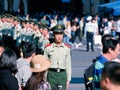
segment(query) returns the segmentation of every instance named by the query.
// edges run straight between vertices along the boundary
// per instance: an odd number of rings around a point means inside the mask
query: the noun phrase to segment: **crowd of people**
[[[1,75],[0,82],[0,86],[2,86],[2,90],[12,90],[60,90],[64,90],[68,89],[70,83],[71,77],[71,60],[70,49],[67,45],[63,43],[64,27],[64,25],[58,24],[57,24],[51,29],[52,31],[52,37],[54,37],[54,40],[51,40],[53,44],[50,44],[49,37],[47,36],[48,34],[48,29],[46,25],[44,23],[40,24],[33,22],[30,28],[30,21],[23,21],[22,26],[23,24],[24,30],[21,28],[21,24],[19,19],[17,18],[12,18],[12,16],[6,18],[5,19],[6,15],[1,18],[1,32],[2,30],[1,37],[1,44],[5,45],[5,47],[2,51],[2,47],[1,50],[2,56],[6,51],[8,52],[9,51],[7,58],[4,54],[3,58],[6,60],[2,60],[2,57],[1,59],[0,66],[1,64],[0,71],[0,77]],[[2,78],[6,72],[7,74],[5,75],[10,75],[9,77],[13,79],[14,80],[8,82],[4,82],[4,78],[6,80],[8,76],[4,77],[2,80]],[[39,47],[41,48],[43,45],[44,49],[42,53],[38,52]],[[21,51],[20,52],[15,54],[14,50],[17,48]],[[16,71],[13,72],[12,69],[14,69],[14,67]],[[44,42],[48,41],[48,43],[44,44]],[[16,54],[20,54],[19,58]],[[21,33],[24,33],[25,37],[21,35],[24,35]],[[43,44],[40,47],[39,44]],[[33,31],[33,27],[34,29],[36,31]],[[12,82],[16,83],[15,84],[11,83]],[[46,70],[48,71],[46,74]],[[29,33],[29,34],[26,33],[30,32]],[[9,55],[10,53],[11,57]],[[14,20],[13,22],[11,21]],[[47,33],[46,35],[44,34]],[[36,39],[38,40],[33,40]]]
[[[115,86],[119,86],[119,81],[112,76],[114,75],[118,78],[120,67],[119,69],[118,63],[119,59],[116,63],[110,62],[117,58],[120,52],[120,45],[119,41],[120,39],[119,34],[120,36],[119,29],[119,19],[115,22],[113,16],[108,23],[107,18],[103,18],[100,24],[100,19],[98,15],[93,16],[81,17],[76,16],[72,18],[70,14],[65,14],[60,16],[57,14],[52,15],[48,14],[42,14],[42,18],[38,18],[30,17],[27,13],[26,17],[15,16],[10,14],[2,14],[0,17],[0,45],[1,43],[0,50],[0,84],[1,90],[68,90],[70,84],[72,71],[71,63],[71,59],[70,48],[77,48],[82,45],[82,38],[85,37],[86,39],[86,51],[89,52],[89,43],[91,43],[91,49],[94,53],[94,36],[99,35],[103,36],[102,39],[102,52],[98,59],[95,63],[94,72],[94,86],[95,90],[109,90],[115,90]],[[114,71],[113,75],[109,73],[114,69],[112,69],[108,64],[113,65],[117,71]],[[77,44],[75,40],[78,36],[79,41]],[[109,69],[106,68],[110,67]]]
[[[97,44],[101,44],[102,43],[95,39],[97,36],[101,36],[97,38],[100,40],[102,35],[103,36],[105,34],[112,34],[114,37],[119,39],[120,37],[119,31],[120,33],[119,26],[119,18],[111,17],[100,17],[98,14],[94,15],[78,16],[80,15],[73,15],[69,13],[63,14],[65,13],[60,13],[56,12],[49,14],[45,14],[44,12],[38,13],[32,16],[31,17],[28,13],[26,16],[22,16],[18,15],[17,16],[9,14],[2,14],[0,17],[0,27],[1,25],[0,32],[0,39],[4,41],[2,42],[6,45],[7,45],[11,42],[8,41],[12,41],[12,43],[15,43],[15,46],[20,47],[20,45],[24,42],[34,42],[36,45],[38,49],[37,50],[38,53],[43,53],[44,49],[46,44],[54,42],[53,41],[53,34],[52,29],[55,25],[60,24],[64,25],[64,35],[63,42],[69,45],[73,48],[77,48],[76,49],[82,45],[83,45],[83,38],[85,38],[86,42],[86,51],[89,51],[89,46],[91,42],[91,50],[94,51],[94,43],[95,45],[97,41],[98,42]],[[76,38],[78,38],[78,41],[76,41]],[[9,45],[9,47],[13,47],[11,46]],[[6,41],[7,39],[7,42],[3,42]]]

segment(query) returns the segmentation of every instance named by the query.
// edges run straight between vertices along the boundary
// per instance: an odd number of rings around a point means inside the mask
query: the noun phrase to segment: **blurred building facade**
[[[12,12],[10,11],[17,12],[21,12],[25,14],[28,14],[26,13],[30,12],[34,13],[42,11],[50,12],[52,10],[57,10],[66,12],[70,12],[80,14],[94,14],[98,13],[97,5],[111,2],[115,1],[117,0],[0,0],[0,9],[4,11],[7,11]]]
[[[83,10],[83,12],[81,13],[85,14],[89,14],[87,13],[91,14],[95,14],[98,13],[98,8],[97,7],[98,5],[107,3],[112,2],[117,0],[82,0]]]

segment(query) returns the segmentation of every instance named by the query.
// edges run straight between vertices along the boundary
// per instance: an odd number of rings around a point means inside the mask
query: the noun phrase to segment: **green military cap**
[[[1,18],[3,18],[3,14],[2,13]]]
[[[18,17],[16,15],[14,18],[15,21],[20,21]]]
[[[20,22],[20,19],[19,18],[17,18],[13,20]]]
[[[22,17],[18,17],[19,20],[22,21],[23,21],[23,18]]]
[[[53,31],[53,33],[63,33],[65,28],[66,27],[62,24],[58,24],[52,28],[51,31]]]
[[[4,14],[9,18],[13,18],[13,15],[11,14]]]
[[[2,15],[0,15],[0,18],[2,18]]]
[[[39,28],[39,23],[36,21],[34,21],[34,25],[38,26]]]
[[[23,22],[26,24],[30,22],[29,21],[24,19],[23,18]]]
[[[41,26],[38,22],[34,21],[33,25],[39,27],[37,28],[41,28]]]
[[[35,21],[31,18],[29,18],[29,22],[31,23]]]
[[[4,18],[8,17],[7,16],[3,14],[2,17]]]
[[[33,21],[38,22],[38,19],[36,18],[32,18]]]
[[[41,27],[39,28],[43,28],[45,30],[49,30],[49,27],[45,24],[40,24]]]
[[[32,24],[37,25],[38,24],[37,20],[36,20],[33,18],[29,18],[28,22],[30,23],[28,24]]]
[[[5,17],[4,16],[4,14],[1,14],[1,18]]]

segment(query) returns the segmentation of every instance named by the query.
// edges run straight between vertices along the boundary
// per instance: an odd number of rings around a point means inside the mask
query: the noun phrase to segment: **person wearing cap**
[[[85,24],[85,33],[86,41],[86,45],[87,47],[86,48],[88,53],[89,49],[89,43],[91,43],[91,49],[94,53],[94,34],[95,34],[97,30],[96,31],[97,27],[96,29],[96,24],[94,24],[92,17],[93,16],[88,16],[87,19],[88,22]]]
[[[15,18],[14,24],[14,28],[13,32],[14,32],[13,38],[15,42],[15,45],[19,47],[21,40],[20,36],[21,38],[21,30],[22,28],[20,24],[20,20],[17,18]]]
[[[17,66],[18,72],[16,73],[16,77],[18,81],[20,89],[21,87],[24,88],[26,84],[26,83],[32,74],[32,71],[30,69],[30,63],[33,57],[35,56],[36,52],[36,47],[33,43],[27,42],[25,43],[21,46],[21,49],[23,54],[23,58],[19,58],[17,61]]]
[[[38,24],[35,24],[33,30],[34,30],[33,33],[33,41],[36,46],[37,50],[37,54],[43,54],[40,52],[40,48],[42,47],[43,40],[44,38],[41,32],[40,31],[40,26],[41,28],[40,24],[36,23]]]
[[[41,24],[42,31],[41,35],[42,34],[41,36],[43,37],[42,42],[40,39],[38,42],[38,53],[40,54],[44,54],[44,50],[46,45],[50,43],[49,38],[49,27],[48,26],[43,24],[42,26]]]
[[[50,66],[50,61],[46,59],[43,55],[38,55],[34,56],[34,57],[31,62],[31,66],[32,76],[31,76],[26,84],[26,85],[25,89],[28,90],[51,90],[51,86],[50,85],[45,78],[45,75],[47,70]]]
[[[57,24],[57,25],[52,28],[52,29],[54,36],[54,42],[52,44],[48,44],[46,47],[44,52],[44,56],[46,56],[51,61],[51,65],[49,69],[48,70],[47,79],[51,86],[52,90],[64,90],[68,89],[70,83],[71,77],[71,60],[70,49],[62,42],[63,38],[63,34],[65,27],[64,29],[64,25],[61,25]]]

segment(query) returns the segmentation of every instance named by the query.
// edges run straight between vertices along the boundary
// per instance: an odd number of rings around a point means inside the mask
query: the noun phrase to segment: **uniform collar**
[[[57,47],[59,46],[55,43],[53,43],[53,47]],[[64,43],[63,42],[60,46],[60,47],[64,47]]]

